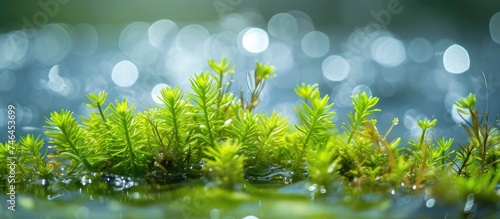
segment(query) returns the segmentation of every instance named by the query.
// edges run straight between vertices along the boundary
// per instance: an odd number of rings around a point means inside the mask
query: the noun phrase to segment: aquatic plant
[[[108,94],[104,91],[87,95],[85,106],[91,111],[88,116],[75,117],[74,113],[68,110],[53,112],[46,118],[45,134],[49,138],[47,148],[42,136],[25,135],[15,142],[16,154],[10,154],[8,143],[0,143],[0,174],[6,178],[10,170],[8,164],[10,156],[20,160],[15,167],[21,174],[19,179],[65,179],[86,174],[143,178],[152,184],[164,184],[203,178],[226,190],[240,189],[243,184],[261,182],[284,184],[306,180],[324,193],[341,185],[344,190],[355,194],[360,191],[393,188],[410,189],[441,188],[444,180],[451,180],[460,195],[465,198],[471,193],[491,199],[490,193],[496,186],[500,179],[497,169],[500,161],[498,119],[489,122],[488,113],[479,114],[474,93],[454,103],[464,121],[463,127],[469,136],[469,142],[459,144],[459,150],[454,150],[454,139],[429,135],[437,120],[422,119],[416,121],[421,130],[419,137],[404,144],[402,138],[386,139],[399,122],[395,117],[391,126],[384,134],[380,134],[377,125],[377,120],[369,117],[382,110],[376,108],[379,99],[361,92],[351,97],[354,109],[347,116],[347,123],[340,125],[340,129],[335,126],[333,117],[338,116],[328,95],[322,95],[317,84],[300,84],[294,89],[301,102],[295,109],[298,117],[298,124],[293,124],[285,117],[276,112],[260,113],[255,112],[266,82],[274,77],[274,67],[257,62],[254,70],[247,72],[247,93],[242,87],[238,96],[231,91],[234,68],[225,57],[219,62],[208,60],[210,71],[195,74],[190,79],[191,91],[186,92],[175,86],[162,89],[159,98],[162,103],[141,111],[126,99],[108,102]],[[1,180],[3,189],[7,180]],[[261,177],[272,173],[273,177]]]

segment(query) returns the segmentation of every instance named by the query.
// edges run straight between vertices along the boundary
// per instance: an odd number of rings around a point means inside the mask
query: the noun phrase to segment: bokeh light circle
[[[292,48],[287,44],[278,42],[270,45],[266,51],[263,54],[264,61],[268,63],[273,63],[274,66],[281,71],[288,71],[292,68],[294,64],[294,60]]]
[[[489,23],[489,27],[490,33],[492,40],[498,44],[500,44],[500,12],[496,12],[491,18]]]
[[[304,36],[301,42],[301,46],[302,50],[307,56],[312,57],[320,57],[325,55],[329,51],[330,47],[330,41],[327,35],[319,31],[311,31]]]
[[[408,54],[410,58],[414,61],[418,63],[424,63],[430,60],[433,56],[434,49],[433,48],[432,44],[427,40],[423,38],[417,38],[413,40],[409,43],[408,50]]]
[[[151,92],[151,96],[155,103],[161,104],[163,103],[159,97],[161,96],[161,90],[168,87],[168,85],[163,83],[158,83],[160,84],[155,85],[152,90]]]
[[[135,64],[130,61],[126,60],[122,60],[124,61],[121,61],[115,65],[112,71],[112,78],[113,82],[119,86],[124,87],[128,87],[134,84],[138,78],[138,70]]]
[[[355,87],[352,91],[352,96],[358,96],[358,93],[365,93],[368,94],[366,95],[370,97],[372,96],[372,92],[370,88],[368,86],[364,85],[359,85]]]
[[[24,58],[28,50],[29,44],[28,38],[26,34],[24,32],[20,31],[16,31],[10,34],[9,34],[5,42],[5,44],[3,50],[4,55],[5,59],[11,62],[16,62]]]
[[[177,35],[175,44],[177,48],[183,50],[188,53],[195,55],[202,54],[205,42],[210,36],[208,30],[203,26],[197,24],[193,24],[185,27],[181,29]]]
[[[353,84],[349,83],[342,83],[333,88],[331,95],[333,97],[333,101],[337,107],[345,108],[346,107],[351,107],[352,105],[352,99],[350,98],[352,94],[353,88],[352,89]]]
[[[271,18],[268,23],[268,29],[270,34],[280,39],[284,39],[285,40],[294,38],[297,35],[298,31],[298,26],[297,21],[295,17],[287,13],[278,13]]]
[[[263,30],[259,28],[252,28],[245,30],[245,31],[242,38],[242,45],[245,50],[251,53],[260,53],[266,50],[269,45],[269,38],[267,33]]]
[[[450,112],[451,113],[451,117],[456,124],[464,124],[467,122],[465,121],[470,121],[471,116],[466,114],[459,114],[458,110],[457,112],[457,107],[454,103]]]
[[[174,41],[176,36],[178,32],[179,31],[177,26],[174,22],[170,20],[163,19],[155,22],[149,27],[148,32],[148,38],[150,43],[157,48],[161,49],[165,49],[169,43]]]
[[[119,37],[119,47],[125,54],[129,55],[133,55],[133,51],[137,44],[144,40],[148,40],[147,32],[150,27],[151,26],[147,23],[143,22],[133,22],[125,27],[121,32],[121,33]]]
[[[453,44],[447,48],[443,55],[443,64],[446,70],[447,71],[454,74],[459,74],[464,72],[468,70],[470,66],[470,60],[469,55],[466,49],[459,45],[455,44]]]
[[[328,57],[323,61],[322,66],[322,71],[325,78],[331,81],[341,81],[345,79],[349,73],[350,69],[350,65],[348,61],[344,58],[342,56],[334,55],[333,55]]]
[[[382,36],[373,42],[371,49],[371,54],[374,60],[383,66],[388,67],[392,67],[400,65],[404,61],[406,60],[406,52],[405,47],[401,41],[389,36]]]
[[[37,36],[35,40],[34,49],[34,57],[40,62],[45,65],[50,66],[55,64],[61,61],[69,52],[71,48],[72,44],[72,40],[70,36],[66,27],[60,24],[48,24],[40,29]]]
[[[99,42],[98,34],[96,30],[92,25],[88,24],[79,24],[75,26],[74,25],[73,29],[75,33],[73,39],[74,39],[73,46],[71,50],[72,53],[78,55],[83,55],[81,56],[89,55],[93,54],[97,49]]]

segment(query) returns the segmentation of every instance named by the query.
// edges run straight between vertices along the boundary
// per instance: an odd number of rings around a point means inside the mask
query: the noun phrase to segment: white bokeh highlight
[[[394,67],[399,65],[406,60],[406,51],[405,47],[401,41],[389,36],[382,36],[373,42],[371,46],[371,52],[372,58],[376,61],[381,65],[385,67]]]
[[[490,33],[492,40],[498,44],[500,44],[500,12],[496,12],[491,18],[489,23],[489,27]]]
[[[268,29],[270,34],[280,39],[287,40],[294,38],[297,35],[298,31],[298,25],[297,21],[295,17],[287,13],[278,13],[271,18],[268,23]]]
[[[307,56],[315,58],[324,56],[329,51],[330,47],[330,41],[327,35],[322,32],[318,31],[311,31],[304,36],[301,42],[301,46],[302,50]]]
[[[167,88],[168,86],[169,85],[162,83],[158,83],[160,84],[155,85],[152,90],[151,92],[151,96],[154,102],[158,104],[162,104],[163,103],[159,97],[161,97],[161,90]]]
[[[130,61],[126,60],[123,60],[118,63],[113,67],[112,74],[111,76],[114,83],[119,86],[123,87],[127,87],[131,86],[135,83],[138,78],[139,75],[138,70],[135,64]]]
[[[174,22],[170,20],[163,19],[155,22],[149,27],[148,32],[148,38],[150,43],[157,48],[162,49],[166,49],[166,47],[169,43],[174,41],[176,36],[179,31],[179,30],[177,26]]]
[[[23,59],[27,53],[28,51],[29,46],[29,42],[27,36],[24,32],[19,31],[15,31],[7,36],[3,49],[4,56],[6,60],[12,62],[16,62]]]
[[[471,117],[470,115],[462,114],[461,114],[456,110],[458,109],[456,105],[453,104],[450,113],[451,113],[451,117],[456,124],[465,124],[467,120],[468,121],[469,121]]]
[[[247,52],[254,53],[260,53],[264,51],[268,48],[269,44],[269,38],[267,33],[263,30],[259,28],[250,28],[245,31],[242,37],[242,42],[241,42],[243,47]]]
[[[323,61],[322,66],[322,71],[325,78],[331,81],[341,81],[345,79],[349,73],[350,69],[350,65],[348,61],[344,58],[342,56],[334,55],[333,55],[328,57]]]
[[[72,40],[65,25],[59,24],[48,24],[39,30],[34,42],[34,57],[41,63],[50,66],[59,63],[70,51],[72,44]]]
[[[470,58],[468,53],[466,49],[459,45],[455,44],[452,45],[446,49],[443,55],[443,63],[444,67],[449,73],[458,74],[462,73],[468,70],[470,66]]]

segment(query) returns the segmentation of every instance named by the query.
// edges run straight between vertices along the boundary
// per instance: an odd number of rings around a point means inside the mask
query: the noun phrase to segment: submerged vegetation
[[[48,184],[69,178],[87,175],[113,177],[119,176],[144,179],[146,184],[163,185],[202,179],[213,187],[233,191],[245,191],[245,184],[263,184],[282,185],[305,182],[314,197],[327,196],[332,193],[353,196],[368,192],[403,190],[411,191],[424,189],[428,195],[445,200],[469,200],[471,193],[476,200],[500,201],[497,186],[500,181],[500,135],[498,129],[498,118],[491,122],[487,113],[479,113],[474,94],[454,102],[463,121],[464,133],[469,135],[469,142],[454,142],[453,138],[435,137],[428,134],[438,121],[426,119],[416,121],[422,132],[418,138],[404,144],[401,138],[388,139],[389,133],[399,122],[395,117],[391,127],[382,135],[377,128],[377,121],[369,117],[382,110],[376,108],[379,99],[361,92],[352,97],[353,111],[349,113],[345,124],[333,124],[335,113],[329,96],[321,94],[317,84],[302,84],[295,87],[295,92],[302,102],[295,109],[299,119],[299,124],[293,124],[285,117],[275,112],[270,114],[256,113],[255,109],[260,103],[260,95],[267,81],[274,77],[272,66],[257,62],[254,70],[247,74],[247,89],[242,89],[237,96],[230,91],[234,69],[230,62],[224,58],[218,63],[211,59],[208,63],[212,71],[195,74],[190,80],[192,91],[187,93],[176,86],[163,89],[159,98],[163,104],[141,111],[126,99],[109,102],[105,91],[89,94],[85,105],[92,111],[88,117],[74,115],[71,111],[52,112],[46,119],[46,135],[50,140],[44,142],[44,137],[29,135],[21,137],[16,146],[18,181],[27,184],[41,180]],[[7,163],[9,158],[8,144],[0,143],[0,175],[7,177],[9,171]],[[1,179],[1,190],[6,190],[6,179]]]

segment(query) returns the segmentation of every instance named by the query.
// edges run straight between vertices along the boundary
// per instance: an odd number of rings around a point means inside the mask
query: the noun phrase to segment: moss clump
[[[476,108],[476,100],[473,94],[456,102],[460,115],[469,115],[471,120],[464,119],[464,130],[471,138],[457,150],[452,150],[453,140],[443,138],[433,139],[428,134],[438,121],[425,119],[417,121],[422,131],[419,138],[402,145],[401,138],[387,139],[388,134],[399,121],[395,117],[390,128],[384,135],[380,134],[376,126],[377,121],[369,117],[382,110],[376,108],[379,99],[360,92],[352,98],[354,110],[347,115],[348,122],[337,128],[333,122],[334,113],[329,96],[321,94],[317,85],[301,84],[294,89],[303,102],[295,108],[299,119],[299,124],[289,124],[288,119],[274,112],[270,114],[255,113],[254,109],[260,104],[259,98],[266,82],[274,77],[272,66],[257,62],[255,70],[248,73],[247,78],[249,98],[245,98],[243,88],[238,97],[230,91],[230,76],[235,72],[229,61],[224,58],[219,62],[208,60],[212,71],[195,74],[190,80],[192,92],[185,93],[176,86],[163,89],[160,98],[163,104],[138,112],[134,103],[130,103],[125,99],[108,103],[105,91],[88,95],[86,106],[94,111],[87,117],[77,117],[67,109],[52,113],[46,119],[49,150],[41,151],[44,144],[43,139],[29,134],[16,143],[17,149],[15,155],[9,154],[8,143],[0,144],[0,175],[8,175],[7,157],[16,157],[22,162],[17,162],[18,178],[61,179],[84,173],[102,173],[144,178],[163,183],[205,177],[221,187],[231,190],[245,183],[245,179],[258,178],[271,170],[282,173],[277,180],[284,184],[305,180],[319,188],[329,188],[342,182],[346,190],[389,188],[417,189],[432,186],[439,189],[443,180],[449,181],[462,197],[471,193],[491,199],[493,191],[500,179],[500,173],[497,169],[500,158],[499,146],[498,119],[490,124],[487,112],[481,115]]]

